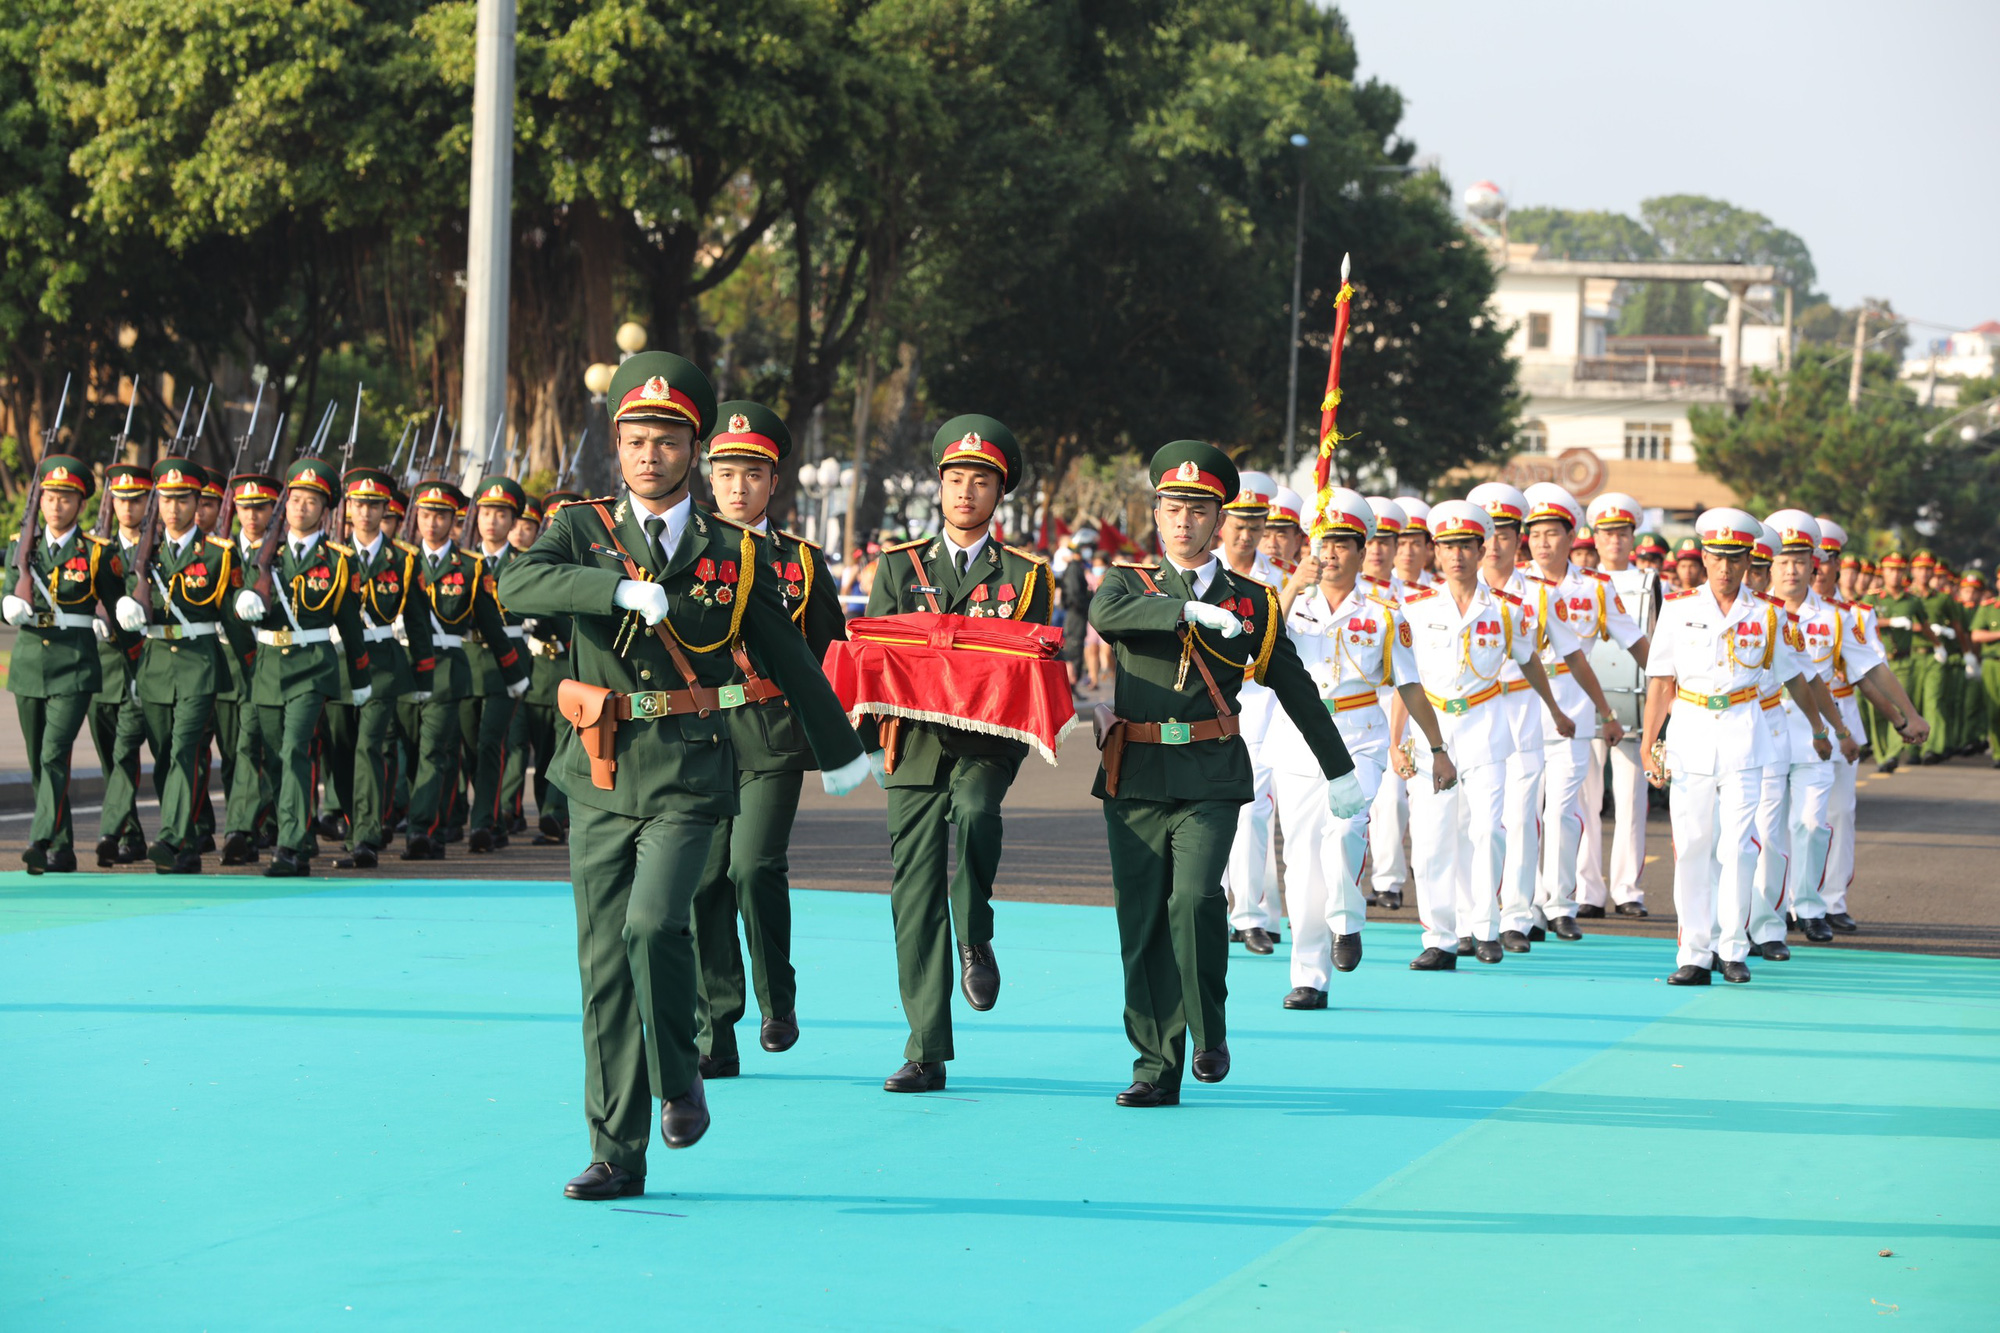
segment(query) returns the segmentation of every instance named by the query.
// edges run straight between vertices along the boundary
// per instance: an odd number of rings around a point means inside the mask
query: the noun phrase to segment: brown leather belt
[[[1240,734],[1240,716],[1233,714],[1187,723],[1143,723],[1116,719],[1106,729],[1101,744],[1101,759],[1105,777],[1106,795],[1117,796],[1125,748],[1128,744],[1181,745],[1225,739]]]

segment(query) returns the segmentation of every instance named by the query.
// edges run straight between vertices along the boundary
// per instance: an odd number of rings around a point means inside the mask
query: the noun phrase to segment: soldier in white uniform
[[[1668,595],[1651,642],[1642,752],[1648,780],[1658,787],[1673,782],[1671,809],[1675,848],[1675,902],[1679,925],[1678,967],[1668,980],[1673,985],[1707,985],[1716,969],[1730,982],[1749,982],[1747,924],[1757,857],[1753,837],[1758,793],[1774,745],[1760,707],[1760,682],[1769,671],[1817,723],[1817,707],[1782,633],[1782,610],[1744,588],[1751,548],[1763,531],[1759,520],[1739,509],[1706,510],[1697,520],[1706,584]],[[1822,736],[1813,745],[1820,757],[1831,756],[1831,744]],[[1659,752],[1654,749],[1670,716],[1673,723]]]
[[[1626,736],[1617,746],[1609,746],[1601,736],[1592,743],[1593,759],[1583,792],[1584,808],[1593,815],[1601,810],[1605,767],[1609,766],[1614,810],[1608,884],[1597,826],[1587,823],[1578,863],[1577,915],[1582,918],[1604,917],[1608,902],[1617,915],[1646,917],[1640,878],[1644,866],[1648,805],[1646,781],[1638,750],[1640,702],[1644,691],[1643,662],[1639,662],[1635,683],[1640,691],[1625,721]],[[1587,512],[1603,573],[1642,632],[1650,634],[1662,597],[1657,574],[1633,562],[1632,556],[1642,507],[1629,493],[1605,492],[1592,501]],[[1619,688],[1600,674],[1600,681],[1611,698]]]
[[[1272,832],[1272,772],[1263,755],[1265,734],[1277,709],[1273,692],[1255,681],[1245,680],[1238,700],[1241,734],[1252,762],[1253,797],[1239,812],[1237,830],[1223,882],[1230,908],[1231,938],[1257,954],[1271,954],[1279,938],[1277,927],[1281,913]],[[1232,571],[1278,590],[1286,581],[1260,550],[1277,485],[1267,473],[1248,471],[1240,473],[1238,494],[1226,504],[1218,527],[1216,553]]]
[[[1306,555],[1307,539],[1302,525],[1303,499],[1298,492],[1286,487],[1277,487],[1269,506],[1264,537],[1259,548],[1266,561],[1281,578],[1290,578]]]
[[[1561,940],[1581,939],[1575,919],[1578,856],[1587,831],[1592,841],[1601,840],[1600,804],[1586,809],[1582,791],[1594,763],[1593,743],[1601,732],[1608,745],[1617,746],[1625,735],[1591,667],[1577,670],[1555,657],[1552,643],[1542,655],[1559,708],[1577,724],[1573,737],[1556,734],[1544,709],[1543,854],[1535,900],[1536,917]],[[1538,483],[1528,489],[1527,537],[1533,564],[1527,578],[1529,605],[1540,621],[1563,623],[1584,646],[1601,639],[1616,641],[1643,665],[1647,646],[1643,633],[1604,574],[1575,565],[1570,558],[1572,537],[1585,518],[1583,508],[1565,488],[1553,483]]]
[[[1369,500],[1352,490],[1337,488],[1317,529],[1317,556],[1288,583],[1287,630],[1343,737],[1365,794],[1373,799],[1388,759],[1388,721],[1380,702],[1380,691],[1396,691],[1430,746],[1443,746],[1441,729],[1418,681],[1410,634],[1394,601],[1360,579],[1363,555],[1378,518]],[[1282,1003],[1288,1009],[1324,1009],[1331,968],[1350,972],[1361,959],[1365,905],[1360,883],[1367,849],[1368,809],[1344,820],[1330,815],[1326,779],[1298,729],[1282,713],[1273,720],[1266,742],[1287,849],[1284,880],[1292,931],[1291,990]],[[1432,780],[1447,783],[1452,779],[1451,760],[1437,751]]]
[[[1398,911],[1403,905],[1403,889],[1410,876],[1405,844],[1409,826],[1408,796],[1403,779],[1392,764],[1384,775],[1371,809],[1368,830],[1371,892],[1367,896],[1367,905]],[[1404,590],[1433,586],[1437,580],[1431,569],[1432,550],[1428,527],[1430,507],[1422,498],[1410,496],[1396,499],[1406,519],[1399,535],[1393,573]]]
[[[1520,602],[1480,581],[1480,564],[1495,526],[1483,507],[1464,501],[1445,501],[1431,510],[1429,527],[1441,583],[1406,594],[1404,613],[1426,698],[1441,717],[1442,733],[1459,780],[1447,787],[1434,781],[1433,749],[1400,744],[1407,716],[1398,699],[1391,707],[1392,760],[1409,786],[1416,887],[1425,948],[1410,965],[1413,970],[1455,970],[1459,940],[1471,936],[1474,956],[1484,963],[1500,963],[1498,899],[1508,834],[1502,824],[1508,760],[1515,747],[1515,732],[1500,702],[1504,696],[1503,666],[1515,665],[1551,712],[1560,713],[1535,650],[1536,634],[1532,616]],[[1575,730],[1569,718],[1557,718],[1558,732]]]
[[[1785,865],[1790,850],[1784,833],[1792,759],[1791,735],[1782,711],[1783,683],[1768,669],[1760,681],[1759,716],[1772,737],[1761,779],[1753,829],[1756,859],[1748,931],[1751,956],[1762,956],[1765,942],[1776,940],[1772,958],[1781,961],[1790,956],[1783,943],[1785,917],[1781,910]],[[1776,530],[1760,521],[1753,543],[1744,583],[1746,591],[1780,607],[1780,629],[1804,677],[1811,678],[1798,654],[1802,646],[1794,620],[1769,593],[1772,565],[1780,544]]]

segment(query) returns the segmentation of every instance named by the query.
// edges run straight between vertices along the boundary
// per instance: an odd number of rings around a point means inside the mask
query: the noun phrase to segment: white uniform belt
[[[188,624],[147,625],[144,631],[146,638],[159,640],[178,640],[215,635],[220,632],[220,625],[214,622],[196,622]]]
[[[95,616],[81,615],[59,611],[37,611],[26,623],[26,627],[39,628],[86,629],[93,627],[96,622]]]
[[[380,642],[393,638],[396,634],[396,628],[393,624],[385,626],[371,626],[364,629],[363,638],[365,642],[373,643]]]
[[[331,642],[333,637],[329,628],[306,629],[294,630],[288,628],[276,630],[256,630],[257,643],[267,646],[287,647]]]
[[[434,650],[448,650],[461,648],[463,641],[462,636],[448,633],[438,633],[434,632],[432,637]]]

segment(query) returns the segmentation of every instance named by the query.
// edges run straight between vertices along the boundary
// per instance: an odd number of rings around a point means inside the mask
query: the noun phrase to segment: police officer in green
[[[1962,611],[1956,600],[1956,590],[1948,569],[1928,552],[1919,551],[1911,561],[1913,590],[1920,598],[1935,643],[1927,664],[1919,662],[1919,679],[1927,692],[1915,700],[1932,730],[1922,748],[1920,762],[1926,765],[1941,763],[1951,755],[1958,734],[1957,717],[1963,676],[1959,659],[1966,637]]]
[[[583,994],[587,1116],[593,1164],[565,1188],[571,1198],[606,1199],[643,1192],[652,1094],[661,1097],[660,1133],[669,1149],[692,1146],[710,1124],[695,1042],[697,973],[689,911],[719,821],[738,811],[736,767],[727,712],[752,694],[732,650],[740,642],[788,700],[822,767],[826,790],[844,795],[869,774],[868,760],[783,601],[753,533],[694,508],[690,491],[696,442],[714,415],[714,391],[695,366],[669,353],[647,352],[626,359],[612,378],[609,399],[623,492],[562,508],[534,546],[502,575],[502,600],[524,616],[573,615],[576,679],[564,688],[563,715],[575,726],[561,741],[552,776],[571,799],[570,855]]]
[[[231,542],[205,534],[196,522],[204,480],[182,459],[168,456],[153,467],[157,538],[149,549],[143,540],[135,557],[133,594],[119,598],[114,613],[121,629],[144,636],[144,649],[133,677],[157,774],[162,774],[159,836],[147,854],[161,873],[201,873],[202,857],[196,810],[216,696],[228,679],[231,644],[223,635],[226,627],[245,657],[250,656],[249,635],[233,621],[225,627],[225,599],[242,585]]]
[[[1923,712],[1928,676],[1926,669],[1935,666],[1930,653],[1937,642],[1923,599],[1909,585],[1911,562],[1899,552],[1890,552],[1881,562],[1884,591],[1862,599],[1876,610],[1878,632],[1890,670],[1919,711]],[[1879,771],[1893,772],[1903,759],[1907,745],[1885,719],[1879,719],[1875,747]],[[1924,713],[1934,735],[1938,722]]]
[[[533,795],[539,819],[533,845],[558,845],[566,842],[569,823],[568,796],[549,780],[560,734],[564,728],[558,709],[558,692],[562,681],[573,678],[570,650],[572,627],[570,616],[555,614],[524,619],[531,672],[530,685],[517,714],[515,734],[510,740],[510,768],[517,759],[523,768],[521,780],[525,787],[527,757],[532,756],[534,770]],[[561,506],[586,498],[575,491],[558,490],[542,498],[542,528]],[[518,807],[521,801],[517,793],[509,803]]]
[[[96,487],[89,469],[72,455],[48,454],[38,467],[40,529],[28,558],[29,571],[0,602],[0,617],[20,629],[9,666],[8,687],[14,694],[37,800],[28,846],[21,856],[29,874],[73,872],[77,865],[68,790],[72,748],[102,683],[95,607],[111,607],[123,593],[123,568],[111,540],[83,531],[79,521],[82,505]],[[18,536],[7,551],[7,578],[17,580]]]
[[[994,919],[990,901],[1002,847],[1001,804],[1028,750],[1020,741],[931,722],[891,718],[864,724],[863,735],[878,733],[885,762],[893,872],[891,894],[901,997],[910,1032],[903,1066],[884,1082],[890,1092],[923,1092],[945,1087],[945,1062],[953,1058],[950,965],[955,920],[961,990],[976,1011],[992,1009],[1001,980],[992,946]],[[943,612],[1048,623],[1053,584],[1047,564],[1032,551],[1002,546],[990,536],[993,512],[1021,478],[1022,455],[1013,433],[995,418],[973,414],[948,420],[933,439],[932,456],[939,475],[942,534],[883,547],[866,611],[871,617],[914,612]],[[947,877],[951,824],[956,826],[957,868]]]
[[[817,765],[788,700],[776,693],[728,714],[737,767],[738,814],[719,820],[692,909],[701,980],[698,1036],[703,1077],[733,1077],[740,1071],[735,1029],[746,1008],[745,968],[736,930],[740,912],[762,1021],[759,1043],[769,1052],[787,1051],[797,1040],[795,969],[790,960],[789,845],[805,773]],[[757,533],[759,576],[771,579],[784,608],[802,633],[814,661],[822,660],[828,643],[846,636],[837,588],[816,546],[768,524],[767,511],[779,472],[793,448],[788,429],[778,415],[754,401],[721,403],[708,445],[709,479],[716,515]]]
[[[278,841],[266,877],[292,877],[308,875],[313,772],[312,741],[326,703],[342,694],[341,658],[344,652],[349,679],[368,680],[369,655],[353,587],[352,549],[325,539],[321,523],[340,486],[332,464],[310,457],[296,462],[288,469],[279,520],[285,524],[269,572],[269,599],[254,586],[247,586],[233,598],[235,616],[254,631],[257,647],[250,694],[262,751],[277,788]],[[247,827],[247,811],[232,807],[227,822],[231,830]],[[372,693],[365,683],[352,690],[355,706],[364,708]],[[254,784],[242,783],[237,794],[244,803],[258,798]],[[244,571],[246,585],[262,581],[255,568]],[[340,651],[334,648],[332,630],[339,629]]]
[[[477,626],[467,630],[463,649],[471,674],[471,689],[459,704],[461,736],[470,761],[467,784],[470,821],[467,851],[483,854],[507,846],[509,819],[501,804],[501,787],[516,704],[530,687],[530,674],[522,657],[527,644],[521,616],[509,613],[501,603],[502,634],[494,639]],[[510,563],[521,555],[508,539],[527,499],[519,483],[505,476],[491,476],[480,482],[474,497],[471,518],[475,543],[489,591]],[[502,670],[501,658],[508,658],[519,670]]]
[[[1983,692],[1983,718],[1990,759],[1995,767],[2000,767],[2000,595],[1989,597],[1978,596],[1985,591],[1984,576],[1974,570],[1966,576],[1978,598],[1969,622],[1968,640],[1972,650],[1979,655],[1980,679],[1973,684]]]
[[[424,596],[405,610],[406,617],[429,616],[434,663],[430,696],[418,706],[415,727],[419,735],[417,767],[410,784],[406,860],[442,859],[445,855],[445,820],[456,791],[461,737],[460,703],[471,695],[475,683],[464,642],[474,630],[488,645],[501,645],[492,658],[509,691],[525,690],[529,671],[507,633],[493,582],[482,557],[453,543],[452,534],[466,501],[461,491],[446,480],[419,482],[413,497],[416,563]]]
[[[241,671],[236,701],[218,698],[216,726],[219,732],[227,727],[234,735],[235,772],[232,776],[226,808],[221,860],[225,867],[256,862],[258,846],[275,843],[276,795],[271,767],[266,764],[256,710],[251,701],[255,659],[246,663],[232,654],[232,670]],[[230,478],[234,512],[241,530],[233,539],[239,570],[253,566],[283,490],[282,482],[267,473],[248,472]]]
[[[1225,1009],[1229,927],[1221,883],[1241,807],[1253,794],[1251,763],[1236,714],[1236,698],[1246,678],[1266,684],[1303,736],[1329,781],[1329,804],[1335,818],[1352,818],[1367,802],[1339,732],[1285,632],[1274,589],[1231,572],[1210,550],[1222,508],[1238,491],[1237,471],[1223,451],[1201,441],[1176,441],[1151,459],[1155,524],[1165,559],[1116,562],[1091,600],[1089,622],[1116,651],[1115,718],[1104,732],[1102,768],[1092,793],[1103,800],[1125,979],[1125,1027],[1136,1051],[1132,1085],[1115,1100],[1124,1107],[1177,1105],[1186,1068],[1200,1081],[1218,1082],[1229,1072]],[[1196,1048],[1190,1061],[1184,1047],[1191,1027]]]
[[[429,697],[435,661],[427,606],[419,584],[416,556],[389,538],[382,523],[394,488],[389,475],[375,468],[352,468],[345,479],[353,584],[370,663],[365,677],[352,678],[370,690],[366,704],[330,707],[328,727],[337,766],[344,755],[348,780],[342,802],[350,817],[346,855],[333,863],[341,869],[373,869],[391,835],[384,822],[392,790],[391,741],[398,703],[406,699],[420,704]],[[398,640],[399,628],[408,642]]]
[[[145,733],[143,712],[132,695],[133,656],[143,651],[144,641],[133,637],[128,647],[100,629],[98,651],[102,684],[91,705],[90,726],[104,780],[97,859],[100,868],[133,863],[145,856],[147,848],[143,827],[135,811]],[[133,555],[143,532],[153,482],[149,468],[120,462],[105,469],[103,504],[111,505],[117,553],[124,570],[125,591],[130,591]]]

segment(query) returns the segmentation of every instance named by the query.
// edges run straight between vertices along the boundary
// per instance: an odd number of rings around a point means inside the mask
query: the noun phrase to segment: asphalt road
[[[1880,776],[1864,761],[1859,803],[1856,884],[1849,905],[1864,931],[1826,946],[1809,946],[1795,934],[1792,946],[1888,949],[2000,958],[2000,773],[1983,756]],[[1073,731],[1057,768],[1030,756],[1007,800],[1005,852],[997,892],[1000,899],[1109,905],[1112,891],[1101,812],[1088,793],[1097,758],[1086,733]],[[870,783],[844,800],[830,798],[809,778],[792,849],[793,882],[800,887],[887,894],[890,876],[884,793]],[[406,864],[390,856],[377,874],[421,873],[425,877],[567,879],[567,853],[562,847],[536,848],[519,836],[503,853],[472,857],[457,843],[445,861]],[[1651,819],[1644,887],[1651,916],[1643,920],[1616,918],[1582,923],[1587,933],[1673,938],[1670,831],[1664,812]],[[20,813],[0,814],[0,865],[12,866],[25,842],[28,820]],[[79,803],[84,875],[94,873],[95,810]],[[1415,921],[1413,906],[1398,912],[1371,911],[1371,920]],[[331,877],[367,873],[327,871],[330,857],[314,863]],[[140,812],[151,827],[156,812],[148,805]]]

